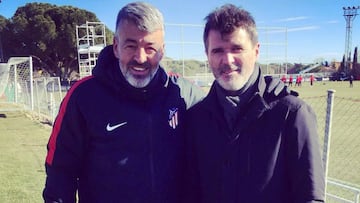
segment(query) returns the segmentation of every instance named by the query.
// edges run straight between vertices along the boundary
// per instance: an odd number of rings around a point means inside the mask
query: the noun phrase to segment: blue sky
[[[343,7],[354,6],[360,6],[360,1],[350,0],[275,0],[271,1],[263,0],[230,0],[226,1],[222,0],[211,1],[207,0],[183,0],[179,1],[157,0],[148,0],[148,2],[159,8],[162,12],[164,16],[166,25],[166,49],[167,55],[173,58],[189,58],[205,60],[204,49],[202,43],[202,27],[204,23],[203,19],[209,12],[225,3],[232,3],[236,5],[241,6],[251,12],[255,19],[259,28],[260,52],[260,61],[265,62],[284,61],[300,63],[309,63],[320,60],[337,61],[341,61],[345,50],[346,20],[345,22]],[[132,1],[124,0],[44,0],[38,0],[37,2],[44,2],[59,5],[70,5],[93,12],[109,29],[114,30],[116,16],[118,11],[122,6]],[[0,4],[0,15],[9,18],[13,16],[17,8],[31,2],[35,2],[30,0],[3,0]],[[356,16],[353,22],[352,33],[352,44],[351,51],[353,52],[355,46],[359,46],[360,42],[360,16]],[[183,26],[178,26],[178,24],[183,24]],[[179,43],[182,39],[183,43]]]

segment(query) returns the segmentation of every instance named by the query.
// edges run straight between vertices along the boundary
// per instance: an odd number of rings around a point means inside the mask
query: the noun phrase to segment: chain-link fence
[[[25,110],[34,112],[33,116],[37,116],[41,119],[50,123],[53,122],[59,108],[63,95],[67,91],[67,87],[61,86],[59,77],[34,77],[32,62],[32,57],[13,57],[9,59],[8,63],[1,63],[0,70],[0,111],[20,111]]]
[[[318,129],[323,150],[323,154],[327,177],[327,185],[326,189],[327,193],[327,202],[351,202],[359,203],[360,189],[360,133],[359,129],[360,125],[360,99],[341,97],[336,96],[336,91],[329,90],[327,94],[311,97],[303,98],[307,103],[311,105],[317,115],[318,125]]]
[[[34,79],[34,107],[33,111],[37,113],[35,114],[40,117],[48,120],[48,122],[53,123],[58,112],[63,96],[67,92],[67,87],[61,86],[60,79],[59,77],[40,77]]]
[[[206,75],[211,73],[208,67],[202,35],[204,29],[204,25],[198,24],[180,24],[166,23],[165,26],[165,56],[161,64],[169,72],[174,72],[194,81],[202,86],[206,86],[209,80],[211,83],[211,78]],[[276,73],[278,74],[287,72],[287,35],[288,35],[286,27],[258,27],[258,32],[259,40],[261,43],[261,54],[259,56],[259,61],[265,74],[272,74]]]

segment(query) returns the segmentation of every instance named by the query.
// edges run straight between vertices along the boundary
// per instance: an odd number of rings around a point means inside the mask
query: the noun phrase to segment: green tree
[[[343,58],[339,68],[337,72],[339,73],[344,72],[345,72],[346,61],[345,60],[345,55],[343,55]]]
[[[0,62],[4,62],[4,55],[3,51],[2,40],[1,33],[5,33],[5,31],[9,22],[5,17],[0,15]]]
[[[353,61],[351,73],[356,79],[360,79],[360,64],[358,62],[358,56],[357,47],[355,47],[354,55],[353,57]]]
[[[3,47],[5,51],[5,59],[12,56],[29,55],[33,55],[35,66],[40,67],[54,76],[60,76],[62,80],[67,78],[73,70],[78,72],[76,40],[76,26],[84,24],[88,21],[97,22],[99,21],[94,13],[81,9],[70,6],[58,6],[46,3],[29,3],[24,6],[17,9],[14,15],[6,25],[7,29],[0,31],[0,36],[5,36],[6,40],[3,39]],[[106,27],[107,39],[107,43],[112,41],[110,33],[113,33]],[[1,17],[0,19],[0,30],[1,28]]]

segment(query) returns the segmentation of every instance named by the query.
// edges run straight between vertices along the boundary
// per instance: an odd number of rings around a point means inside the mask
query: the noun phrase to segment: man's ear
[[[260,45],[258,42],[256,45],[256,59],[260,58],[259,57],[259,53]]]
[[[116,37],[114,37],[113,40],[113,52],[115,56],[115,57],[119,59],[119,56],[117,50],[119,45],[116,39]]]
[[[165,55],[165,43],[162,47],[162,49],[160,51],[159,56],[159,60],[162,60]]]

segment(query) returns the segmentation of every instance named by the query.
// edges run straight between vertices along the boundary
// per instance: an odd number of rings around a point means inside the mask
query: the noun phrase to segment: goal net
[[[32,63],[32,57],[11,57],[6,64],[1,64],[0,83],[0,94],[1,92],[0,98],[2,103],[13,103],[26,108],[33,109],[33,99],[32,94],[33,88],[32,84],[33,78],[32,70],[33,72]]]
[[[28,110],[34,113],[40,117],[45,118],[51,122],[54,120],[63,97],[62,91],[67,91],[67,88],[61,86],[60,79],[59,77],[43,77],[38,74],[34,75],[34,71],[32,61],[32,57],[11,57],[8,61],[8,63],[0,63],[0,111],[9,111]]]
[[[9,71],[8,64],[6,63],[0,63],[0,97],[2,97],[4,93],[7,83],[9,75]]]

